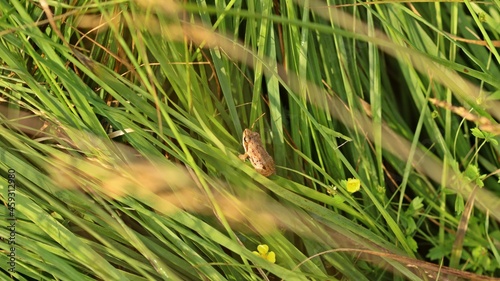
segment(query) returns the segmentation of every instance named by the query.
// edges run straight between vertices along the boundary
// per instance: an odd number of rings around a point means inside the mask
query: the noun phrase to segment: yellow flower
[[[257,255],[267,260],[272,263],[275,263],[276,261],[276,256],[274,252],[273,251],[269,251],[269,246],[265,244],[261,244],[263,245],[258,245],[257,250],[258,251],[253,251],[253,254]]]
[[[349,193],[353,193],[359,190],[360,188],[360,180],[358,179],[353,179],[351,178],[347,180],[346,188]]]

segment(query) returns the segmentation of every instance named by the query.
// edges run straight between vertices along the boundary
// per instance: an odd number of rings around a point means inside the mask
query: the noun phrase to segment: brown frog
[[[251,131],[250,129],[244,129],[242,141],[245,153],[239,156],[240,159],[244,161],[249,158],[251,163],[257,172],[267,177],[275,173],[275,164],[273,159],[268,153],[265,149],[261,140],[259,133]]]

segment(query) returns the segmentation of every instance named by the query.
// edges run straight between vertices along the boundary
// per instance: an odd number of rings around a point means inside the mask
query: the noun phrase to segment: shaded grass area
[[[4,278],[79,280],[437,280],[444,278],[493,280],[499,273],[498,137],[499,103],[498,2],[410,3],[387,2],[371,3],[265,1],[165,2],[125,1],[56,3],[48,2],[0,1],[3,19],[0,34],[2,125],[0,131],[1,198],[5,204],[0,230]],[[240,159],[242,130],[253,125],[276,164],[276,174],[266,178]],[[252,252],[264,243],[276,256],[275,264]],[[359,180],[362,189],[354,193],[346,187],[348,178]]]

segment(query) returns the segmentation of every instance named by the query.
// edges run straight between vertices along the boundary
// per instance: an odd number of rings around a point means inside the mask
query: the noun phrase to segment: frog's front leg
[[[240,160],[244,161],[249,157],[247,153],[243,154],[241,154],[238,156]]]

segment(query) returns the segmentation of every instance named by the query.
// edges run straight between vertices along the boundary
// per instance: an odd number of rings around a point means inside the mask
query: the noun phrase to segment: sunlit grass
[[[485,279],[499,275],[498,138],[491,135],[499,118],[500,58],[495,47],[498,43],[499,3],[353,3],[308,1],[204,2],[136,1],[80,2],[69,5],[53,2],[27,2],[1,1],[3,24],[0,36],[2,118],[0,162],[2,171],[1,196],[7,206],[9,177],[15,170],[16,279],[109,280],[432,280],[448,277]],[[268,151],[275,159],[277,173],[266,179],[240,158],[242,130],[254,125]],[[9,238],[9,209],[5,207],[0,236]],[[12,250],[8,239],[3,239],[1,262],[6,265]],[[476,121],[483,131],[473,130]],[[489,119],[488,128],[479,120]]]

